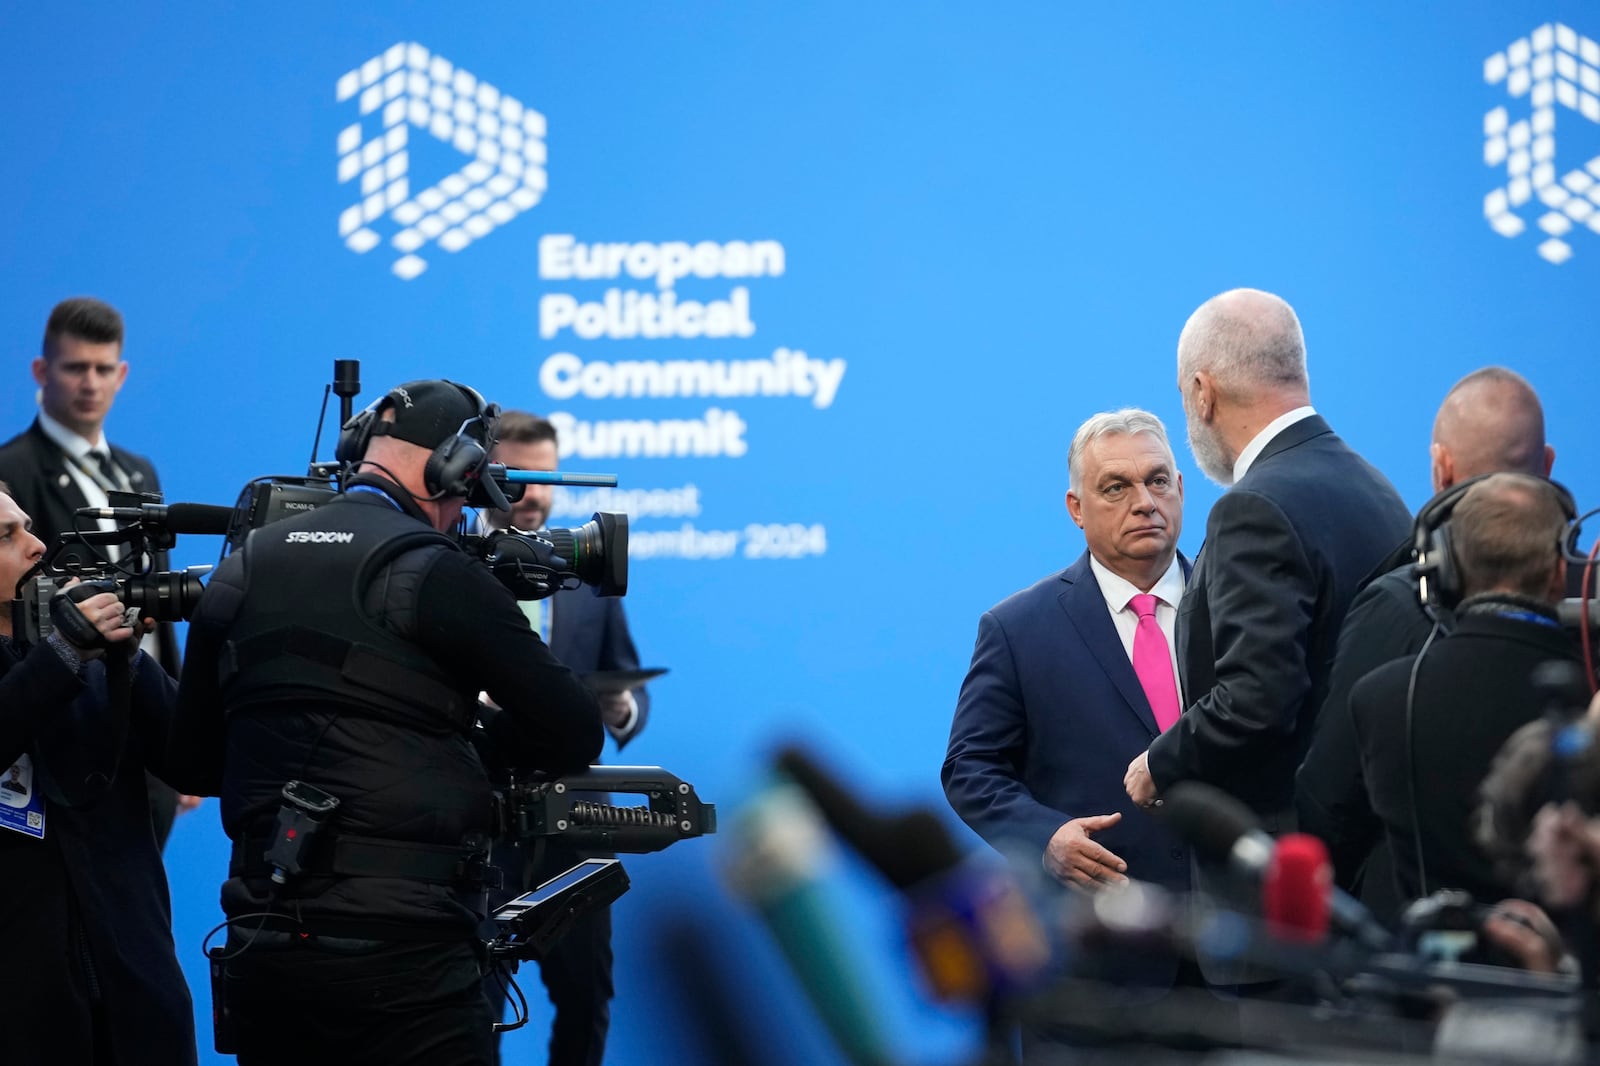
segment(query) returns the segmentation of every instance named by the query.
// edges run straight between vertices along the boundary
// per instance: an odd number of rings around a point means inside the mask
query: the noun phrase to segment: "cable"
[[[226,962],[238,957],[250,948],[259,934],[264,929],[265,923],[269,918],[285,918],[297,925],[301,924],[299,920],[287,915],[268,910],[259,912],[254,912],[226,919],[209,930],[202,939],[202,952],[210,959],[208,945],[212,937],[219,931],[252,918],[261,919],[244,944],[236,951],[216,956],[215,961]],[[272,902],[269,898],[269,908]]]
[[[1415,694],[1423,659],[1436,638],[1443,630],[1442,622],[1435,615],[1432,629],[1413,663],[1408,682],[1404,720],[1405,761],[1408,792],[1413,824],[1413,839],[1421,896],[1428,895],[1426,869],[1420,820],[1420,812],[1417,799],[1414,739],[1414,716]],[[1397,885],[1401,899],[1406,896],[1402,886]],[[1398,882],[1399,871],[1397,867],[1394,874]]]
[[[1595,672],[1589,615],[1589,609],[1592,599],[1591,590],[1597,554],[1600,554],[1600,539],[1596,540],[1587,557],[1583,571],[1580,601],[1580,640],[1585,669],[1585,675],[1592,698],[1596,693],[1598,681]]]
[[[513,1022],[509,1023],[496,1022],[492,1023],[492,1032],[501,1033],[514,1031],[526,1025],[529,1020],[528,1006],[525,997],[507,965],[502,962],[494,963],[503,997],[514,1006]],[[515,1000],[511,999],[511,992],[515,993]]]

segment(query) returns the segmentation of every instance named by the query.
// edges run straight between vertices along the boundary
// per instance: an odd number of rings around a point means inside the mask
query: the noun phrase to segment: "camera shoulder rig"
[[[525,782],[515,780],[499,794],[500,836],[521,840],[554,838],[583,849],[636,853],[656,852],[678,841],[716,832],[715,804],[701,802],[692,785],[658,766],[593,766],[579,773]],[[623,807],[596,793],[628,793],[647,797],[645,805]]]

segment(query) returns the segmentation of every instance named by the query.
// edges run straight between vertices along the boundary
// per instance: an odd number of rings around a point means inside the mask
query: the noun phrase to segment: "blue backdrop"
[[[303,471],[332,358],[360,358],[367,397],[407,377],[456,376],[508,405],[558,414],[568,434],[567,468],[618,473],[636,518],[630,615],[645,660],[673,668],[655,687],[655,714],[628,759],[670,767],[730,813],[760,784],[774,743],[804,736],[884,804],[934,803],[950,714],[981,609],[1077,556],[1082,542],[1063,514],[1065,443],[1084,416],[1128,403],[1152,408],[1182,437],[1173,352],[1184,317],[1208,295],[1242,284],[1272,289],[1296,305],[1307,332],[1315,404],[1417,504],[1427,496],[1430,418],[1450,383],[1474,367],[1502,362],[1524,373],[1543,394],[1560,476],[1587,506],[1600,500],[1589,422],[1600,315],[1600,9],[1553,0],[1435,8],[1407,5],[1156,4],[1133,10],[1053,4],[555,4],[215,5],[204,14],[115,4],[9,5],[0,15],[1,328],[14,386],[0,395],[0,427],[22,429],[35,409],[27,369],[49,307],[67,294],[98,294],[126,313],[131,373],[108,426],[111,438],[153,457],[174,500],[230,503],[248,477]],[[636,888],[617,907],[618,997],[610,1062],[715,1062],[718,1029],[774,1064],[836,1060],[769,943],[720,885],[718,839],[628,861]],[[973,1020],[923,1001],[885,894],[849,867],[836,886],[862,954],[857,962],[909,1060],[954,1062],[972,1048]],[[226,854],[213,803],[181,821],[168,851],[179,945],[203,1020],[208,1005],[198,937],[214,921]],[[1214,493],[1182,449],[1192,554]],[[179,545],[178,563],[212,562],[218,545],[199,537]],[[582,496],[557,521],[578,522],[596,501]],[[534,1057],[542,1030],[510,1045]]]

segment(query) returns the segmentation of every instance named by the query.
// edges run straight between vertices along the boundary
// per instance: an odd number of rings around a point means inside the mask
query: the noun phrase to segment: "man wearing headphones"
[[[603,731],[596,699],[532,631],[511,593],[449,536],[469,495],[506,508],[504,494],[484,477],[499,411],[466,386],[431,379],[399,385],[344,427],[337,456],[349,465],[340,497],[311,512],[262,527],[216,570],[191,626],[180,693],[177,762],[187,791],[221,795],[222,823],[235,845],[221,901],[230,921],[226,948],[215,964],[214,1010],[226,1012],[241,1064],[292,1061],[488,1063],[492,1055],[491,1016],[480,989],[483,859],[491,824],[491,788],[474,743],[515,765],[564,772],[586,767],[601,751]],[[479,710],[478,692],[487,692],[497,707]]]
[[[1296,778],[1296,806],[1300,829],[1323,838],[1329,848],[1338,885],[1358,895],[1376,914],[1395,914],[1403,901],[1395,897],[1391,857],[1384,846],[1381,826],[1369,806],[1360,776],[1359,753],[1348,709],[1349,691],[1363,676],[1387,662],[1420,651],[1437,621],[1446,630],[1454,623],[1450,608],[1440,603],[1431,615],[1421,602],[1412,566],[1413,538],[1405,540],[1354,599],[1340,633],[1327,696],[1318,715],[1311,745]],[[1441,404],[1433,425],[1430,464],[1435,499],[1462,483],[1489,473],[1513,472],[1548,478],[1556,454],[1546,440],[1542,405],[1534,388],[1520,375],[1504,367],[1490,366],[1471,372],[1452,386]]]
[[[1348,701],[1368,801],[1382,825],[1394,865],[1394,878],[1402,903],[1441,888],[1464,889],[1481,901],[1494,902],[1511,893],[1473,841],[1471,819],[1478,805],[1477,791],[1494,757],[1513,732],[1542,713],[1544,701],[1532,678],[1536,669],[1549,662],[1578,663],[1574,642],[1558,623],[1554,606],[1564,595],[1567,568],[1559,546],[1572,515],[1570,499],[1550,481],[1524,474],[1498,473],[1471,483],[1446,515],[1435,516],[1448,533],[1437,549],[1451,558],[1460,586],[1439,590],[1448,599],[1458,596],[1453,630],[1428,642],[1420,653],[1387,663],[1355,684]]]

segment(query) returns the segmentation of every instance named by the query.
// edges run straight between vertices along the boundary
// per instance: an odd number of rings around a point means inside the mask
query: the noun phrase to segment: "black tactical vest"
[[[407,640],[369,617],[368,591],[389,565],[415,550],[458,551],[457,544],[378,496],[339,498],[307,514],[276,522],[253,531],[243,549],[245,590],[222,656],[219,681],[230,713],[264,702],[292,709],[296,700],[331,701],[355,714],[430,733],[465,732],[474,724],[476,697]]]

